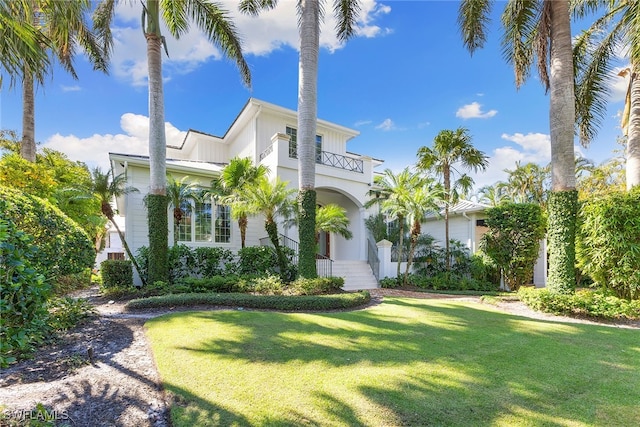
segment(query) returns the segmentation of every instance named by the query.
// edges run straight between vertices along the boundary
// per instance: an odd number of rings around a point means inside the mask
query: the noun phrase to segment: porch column
[[[362,261],[367,261],[367,252],[368,254],[367,246],[368,244],[367,240],[367,236],[365,224],[365,208],[360,206],[359,211],[359,227],[358,234],[360,237],[361,246],[360,251],[360,255],[359,259]]]
[[[396,271],[393,271],[391,264],[391,254],[392,242],[386,240],[382,240],[376,244],[378,249],[379,267],[379,278],[381,279],[387,277],[395,277]]]

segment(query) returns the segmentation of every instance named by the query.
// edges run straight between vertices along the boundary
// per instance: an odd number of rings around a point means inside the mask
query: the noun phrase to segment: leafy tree
[[[574,127],[576,120],[574,86],[574,70],[569,5],[569,0],[534,0],[530,1],[508,0],[502,13],[503,35],[502,44],[504,55],[514,69],[516,86],[520,87],[529,76],[532,64],[536,64],[540,80],[546,91],[550,91],[550,111],[551,166],[552,182],[548,203],[549,225],[548,243],[549,253],[549,266],[548,285],[554,292],[571,293],[575,288],[575,238],[577,203],[574,143]],[[458,20],[464,44],[471,53],[484,46],[493,2],[488,0],[463,0],[460,7]]]
[[[104,173],[98,166],[92,170],[93,181],[92,192],[99,198],[101,205],[101,210],[103,214],[114,226],[118,233],[129,258],[132,262],[141,279],[145,285],[144,277],[138,264],[129,247],[124,234],[120,229],[115,219],[115,214],[111,205],[114,198],[120,197],[133,192],[139,192],[136,188],[127,185],[127,177],[123,174],[116,175],[110,178],[111,172]]]
[[[495,207],[506,201],[511,201],[507,189],[507,184],[504,182],[497,182],[496,184],[489,186],[485,186],[481,188],[478,192],[478,198],[479,202]]]
[[[167,195],[169,203],[169,206],[173,208],[174,226],[174,246],[178,245],[178,231],[179,225],[185,215],[190,215],[191,201],[197,200],[200,192],[200,189],[196,183],[188,182],[189,177],[185,176],[178,180],[177,180],[171,175],[167,175]]]
[[[614,193],[624,191],[625,187],[625,179],[624,158],[616,157],[590,168],[589,173],[579,178],[578,183],[579,197],[581,201],[593,200]]]
[[[433,147],[419,147],[417,166],[422,169],[433,172],[442,179],[444,192],[443,193],[445,228],[445,250],[447,254],[447,270],[450,270],[449,249],[449,209],[459,201],[461,192],[468,192],[473,185],[473,180],[469,175],[462,173],[459,169],[478,171],[485,170],[488,165],[487,155],[472,146],[470,132],[464,128],[459,128],[455,130],[443,130],[435,137]]]
[[[486,221],[489,231],[483,235],[481,242],[481,248],[500,268],[506,284],[513,292],[531,280],[533,275],[533,267],[538,256],[540,241],[545,236],[545,223],[540,205],[529,203],[506,203],[486,211],[487,215]]]
[[[87,17],[93,6],[91,0],[62,1],[34,0],[15,2],[9,9],[13,20],[22,24],[29,24],[42,33],[37,47],[43,52],[50,52],[66,71],[77,79],[77,75],[73,63],[74,56],[79,46],[87,55],[95,69],[106,72],[108,67],[105,52],[105,47],[101,45],[102,41],[94,35],[88,26]],[[34,76],[42,76],[51,72],[49,63],[38,63],[39,68],[33,68],[33,64],[21,63],[21,72],[23,103],[23,123],[21,149],[21,156],[31,162],[36,162],[35,123]]]
[[[279,236],[276,219],[277,214],[284,218],[289,217],[292,205],[291,197],[295,191],[287,188],[288,182],[283,182],[278,178],[272,183],[265,177],[261,177],[254,183],[244,186],[238,190],[236,200],[232,202],[231,209],[239,209],[250,215],[261,214],[265,217],[264,224],[265,230],[276,252],[281,276],[287,273],[287,259],[283,251],[279,241]]]
[[[353,235],[349,228],[349,220],[346,214],[346,210],[342,207],[336,204],[327,204],[316,209],[316,223],[315,227],[316,239],[320,232],[334,233],[340,235],[346,239],[351,239]]]
[[[547,183],[550,177],[549,173],[550,171],[548,167],[542,167],[534,163],[528,163],[522,166],[518,160],[514,170],[504,169],[509,174],[504,188],[511,194],[511,200],[517,203],[535,203],[545,208],[548,189]]]
[[[640,12],[640,4],[636,1],[614,0],[577,0],[572,3],[574,16],[581,18],[603,11],[589,28],[577,36],[574,45],[574,52],[577,66],[576,103],[577,122],[581,141],[585,146],[593,139],[606,113],[606,105],[612,81],[616,78],[613,69],[618,63],[619,51],[624,50],[629,56],[630,66],[619,73],[621,77],[629,76],[626,100],[621,122],[623,133],[626,137],[627,153],[626,181],[627,191],[640,183],[640,81],[637,77],[640,65],[640,28],[637,23]]]
[[[211,193],[216,196],[221,200],[227,200],[223,203],[232,203],[237,197],[237,193],[243,186],[254,183],[258,180],[267,175],[269,171],[268,167],[262,165],[254,166],[251,158],[244,158],[234,157],[222,171],[221,175],[212,181]],[[232,210],[231,214],[238,222],[241,238],[241,248],[245,248],[247,225],[248,227],[248,213],[243,211],[238,203],[235,209]]]
[[[164,42],[164,38],[161,33],[161,18],[172,36],[178,38],[189,30],[190,22],[194,22],[212,43],[220,49],[223,54],[235,62],[245,83],[250,86],[251,77],[249,68],[243,56],[240,39],[227,11],[218,3],[201,0],[168,1],[154,0],[144,0],[143,5],[143,30],[147,45],[149,96],[149,140],[150,192],[148,199],[149,245],[150,257],[149,282],[168,281],[167,259],[168,241],[166,186],[166,146],[161,48]],[[110,27],[114,14],[115,0],[102,0],[94,12],[94,23],[100,36],[109,42],[109,48],[112,44]]]
[[[299,170],[299,188],[298,201],[300,226],[299,231],[300,250],[299,263],[300,275],[304,278],[313,278],[317,276],[315,254],[314,237],[316,205],[315,177],[316,157],[317,97],[317,83],[320,25],[323,14],[323,0],[298,0],[298,20],[300,40],[299,80],[298,103],[298,139],[297,143]],[[335,0],[333,11],[337,19],[336,32],[339,40],[345,42],[356,33],[356,21],[360,11],[360,2],[356,0]],[[241,0],[239,9],[246,14],[256,15],[262,10],[275,8],[278,0]]]

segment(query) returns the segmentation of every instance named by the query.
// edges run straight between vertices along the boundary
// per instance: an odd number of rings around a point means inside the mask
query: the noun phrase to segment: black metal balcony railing
[[[364,164],[363,160],[334,153],[323,151],[316,151],[316,163],[360,173],[364,173]],[[297,148],[296,144],[289,143],[289,158],[297,158]]]

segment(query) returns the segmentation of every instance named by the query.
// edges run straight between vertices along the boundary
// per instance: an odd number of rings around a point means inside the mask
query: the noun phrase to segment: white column
[[[379,267],[379,278],[382,279],[386,277],[395,277],[396,272],[392,270],[394,270],[391,265],[391,254],[392,242],[386,240],[382,240],[376,244],[378,249]]]

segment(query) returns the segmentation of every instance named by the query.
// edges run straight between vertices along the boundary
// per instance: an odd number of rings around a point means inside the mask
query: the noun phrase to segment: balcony
[[[316,163],[358,173],[364,173],[364,164],[363,160],[334,153],[323,151],[316,151]],[[293,144],[289,144],[289,157],[295,159],[297,158],[297,147]]]

